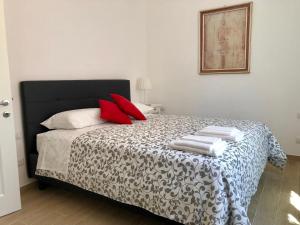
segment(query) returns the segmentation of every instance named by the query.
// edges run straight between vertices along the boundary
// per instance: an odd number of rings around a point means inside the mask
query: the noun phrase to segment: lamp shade
[[[139,78],[137,82],[137,89],[142,90],[151,90],[152,88],[152,84],[149,78]]]

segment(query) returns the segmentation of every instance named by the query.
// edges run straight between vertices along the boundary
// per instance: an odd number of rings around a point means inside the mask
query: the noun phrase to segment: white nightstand
[[[162,112],[162,104],[148,104],[149,106],[154,108],[153,112],[151,113],[156,114],[161,114]]]

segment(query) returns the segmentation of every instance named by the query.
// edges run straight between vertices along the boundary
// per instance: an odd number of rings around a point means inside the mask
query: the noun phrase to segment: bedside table
[[[154,108],[154,109],[152,113],[155,114],[161,114],[162,112],[162,104],[149,104],[147,105]]]

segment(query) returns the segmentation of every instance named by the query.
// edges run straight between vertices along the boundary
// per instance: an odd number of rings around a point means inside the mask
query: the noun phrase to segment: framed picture
[[[252,2],[233,6],[203,11],[200,12],[200,74],[234,73],[250,73],[250,49],[251,27]]]

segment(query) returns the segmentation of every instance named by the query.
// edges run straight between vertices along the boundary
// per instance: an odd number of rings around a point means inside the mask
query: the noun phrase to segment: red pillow
[[[117,94],[111,94],[111,96],[114,101],[122,111],[138,120],[146,120],[146,118],[135,105],[132,104],[129,100],[122,96]]]
[[[107,120],[107,121],[120,124],[132,124],[131,120],[130,119],[126,114],[121,111],[115,103],[109,101],[103,100],[99,100],[99,104],[101,108],[101,116],[100,114],[101,119]]]

